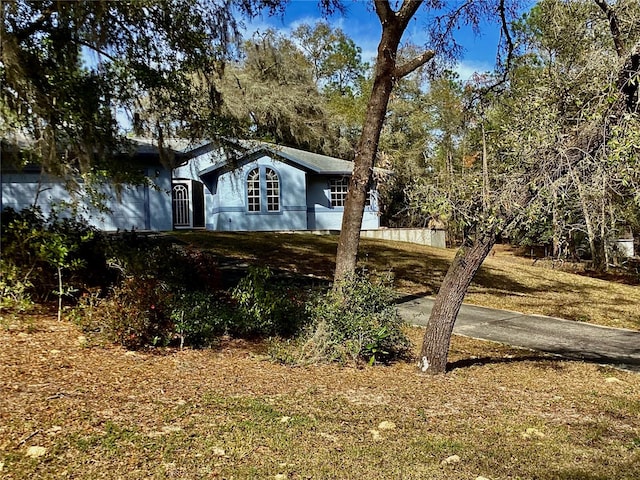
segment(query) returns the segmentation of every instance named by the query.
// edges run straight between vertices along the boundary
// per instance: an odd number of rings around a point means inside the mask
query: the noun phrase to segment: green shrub
[[[238,336],[270,336],[274,335],[291,336],[299,332],[305,320],[304,309],[304,296],[301,290],[274,279],[271,271],[265,267],[250,267],[248,273],[232,291],[232,297],[237,305],[236,320],[231,327],[231,334]]]
[[[309,303],[307,311],[313,322],[305,346],[305,357],[311,361],[366,361],[372,364],[376,362],[388,362],[409,357],[411,345],[404,332],[404,324],[394,305],[394,293],[389,284],[389,280],[380,279],[373,281],[362,273],[347,279],[336,289],[330,291]]]
[[[59,217],[54,213],[48,219],[43,216],[39,208],[35,207],[17,212],[9,207],[2,211],[2,263],[0,267],[4,295],[14,298],[31,298],[37,301],[46,301],[52,293],[69,298],[70,294],[104,282],[107,267],[104,253],[105,247],[104,238],[102,234],[82,221]]]
[[[33,305],[29,291],[31,290],[32,284],[20,269],[10,262],[6,262],[4,259],[0,259],[0,311],[6,309],[12,310],[18,312],[25,312],[30,310]]]
[[[187,292],[174,296],[171,305],[172,310],[171,315],[174,333],[179,339],[181,349],[185,344],[196,348],[210,345],[222,335],[226,333],[233,320],[233,312],[229,303],[219,294],[199,292]]]
[[[140,277],[155,278],[170,286],[173,291],[212,291],[221,289],[221,277],[217,259],[209,253],[173,245],[169,239],[163,238],[150,238],[141,236],[133,232],[126,232],[112,238],[109,253],[109,262],[119,273],[120,279],[133,276]]]

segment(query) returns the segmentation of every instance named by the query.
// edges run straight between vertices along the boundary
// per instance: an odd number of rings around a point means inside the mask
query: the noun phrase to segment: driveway
[[[572,359],[582,360],[632,371],[640,372],[640,332],[599,326],[573,321],[538,315],[531,315],[464,304],[459,312],[453,333],[473,338],[492,341],[549,353]],[[400,314],[409,324],[425,326],[429,317],[434,299],[429,297],[405,298],[399,301],[397,307]]]

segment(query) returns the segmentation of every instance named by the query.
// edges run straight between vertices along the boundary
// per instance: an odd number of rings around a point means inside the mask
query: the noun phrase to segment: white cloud
[[[473,75],[475,73],[484,73],[489,71],[493,71],[493,65],[483,61],[463,60],[458,62],[453,70],[460,76],[460,80],[465,81],[469,80]]]

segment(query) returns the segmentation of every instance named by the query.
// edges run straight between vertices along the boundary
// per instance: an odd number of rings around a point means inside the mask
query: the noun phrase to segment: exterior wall
[[[207,214],[212,222],[207,221],[207,228],[226,231],[246,231],[303,230],[307,229],[306,213],[307,212],[305,191],[305,173],[294,167],[265,155],[255,160],[241,164],[235,170],[219,174],[216,185],[208,184],[211,192],[210,204],[207,208]],[[255,168],[260,168],[262,172],[267,167],[271,168],[278,174],[280,191],[280,210],[276,212],[266,212],[264,184],[261,185],[262,193],[261,212],[249,212],[247,206],[247,177],[249,172]]]
[[[340,230],[342,225],[342,218],[345,207],[332,207],[330,199],[330,187],[329,183],[330,177],[317,175],[309,177],[307,185],[307,225],[309,230]],[[370,206],[365,207],[361,229],[365,230],[373,230],[379,228],[379,220],[377,200],[377,196],[373,192]]]
[[[103,187],[100,193],[105,195],[105,206],[109,211],[101,212],[80,197],[76,197],[77,203],[77,213],[98,229],[107,230],[127,229],[164,231],[172,229],[172,217],[170,192],[171,186],[170,172],[165,169],[149,168],[145,172],[157,187],[143,186],[123,186],[118,193],[114,187]],[[37,205],[46,217],[55,209],[60,215],[71,215],[74,199],[65,188],[63,183],[60,179],[46,175],[41,178],[39,173],[6,174],[2,173],[2,208],[9,207],[18,210],[32,206],[38,195]]]
[[[361,232],[361,237],[368,238],[372,238],[395,241],[405,242],[441,248],[446,248],[446,236],[444,230],[420,229],[414,229],[408,228],[404,229],[383,228],[385,229],[367,230]]]
[[[173,178],[185,178],[202,181],[205,185],[204,194],[206,230],[237,231],[322,230],[340,230],[342,221],[343,207],[331,207],[329,180],[331,176],[311,174],[271,156],[266,154],[250,161],[240,161],[232,171],[222,169],[201,178],[198,172],[224,161],[224,152],[213,150],[192,159],[189,163],[174,170]],[[247,206],[247,174],[256,167],[273,168],[278,174],[280,182],[280,212],[249,212]],[[379,221],[377,200],[373,194],[372,204],[365,209],[362,225],[363,229],[379,229]]]

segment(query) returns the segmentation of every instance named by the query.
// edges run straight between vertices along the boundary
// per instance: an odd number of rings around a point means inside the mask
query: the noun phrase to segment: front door
[[[192,189],[191,193],[192,207],[192,224],[193,228],[205,228],[205,216],[204,193],[204,187],[202,183],[197,181],[192,181],[191,185]]]
[[[205,228],[205,222],[204,186],[201,182],[189,179],[178,179],[173,181],[172,192],[172,202],[173,224],[175,229],[194,228]]]
[[[184,182],[174,182],[172,189],[172,202],[173,220],[174,228],[187,228],[191,227],[191,205],[189,191],[189,185],[188,180]]]

